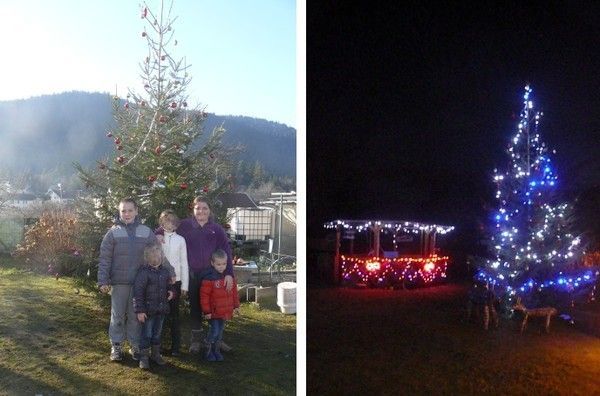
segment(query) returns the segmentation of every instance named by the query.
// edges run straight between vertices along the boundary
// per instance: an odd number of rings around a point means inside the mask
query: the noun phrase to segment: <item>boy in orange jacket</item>
[[[224,274],[227,264],[227,255],[222,249],[218,249],[211,255],[211,268],[203,274],[200,291],[200,304],[205,319],[209,320],[209,331],[207,337],[207,350],[206,359],[209,361],[222,361],[223,357],[220,351],[225,321],[232,319],[234,313],[239,315],[239,301],[235,279],[232,291],[228,293],[225,288],[224,281],[225,274]]]

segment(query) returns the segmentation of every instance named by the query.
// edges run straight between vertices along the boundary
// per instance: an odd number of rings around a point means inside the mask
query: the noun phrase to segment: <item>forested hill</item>
[[[6,170],[42,172],[48,169],[60,169],[67,173],[72,172],[72,162],[78,162],[88,165],[105,156],[112,150],[112,140],[106,138],[105,133],[113,124],[111,101],[110,95],[103,93],[69,92],[60,94],[43,96],[22,100],[0,102],[0,167]],[[227,145],[242,145],[246,149],[235,159],[242,160],[248,164],[261,163],[265,171],[278,176],[294,176],[296,159],[296,130],[283,124],[260,119],[241,116],[227,116],[210,114],[204,124],[203,130],[208,133],[217,125],[223,125],[227,131],[223,140]]]

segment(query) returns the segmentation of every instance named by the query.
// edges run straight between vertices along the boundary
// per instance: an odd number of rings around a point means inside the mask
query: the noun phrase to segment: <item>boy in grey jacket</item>
[[[123,357],[122,343],[127,339],[131,347],[130,352],[135,360],[139,360],[139,345],[141,325],[137,318],[133,308],[133,284],[139,268],[143,262],[143,252],[145,247],[156,243],[156,238],[150,228],[140,223],[138,217],[138,208],[136,202],[131,198],[123,198],[119,204],[119,218],[105,235],[101,243],[98,273],[98,284],[102,293],[108,293],[112,287],[111,298],[111,316],[109,330],[109,338],[112,346],[110,357],[111,361],[121,361]],[[174,269],[167,261],[165,265],[172,277],[175,277]]]

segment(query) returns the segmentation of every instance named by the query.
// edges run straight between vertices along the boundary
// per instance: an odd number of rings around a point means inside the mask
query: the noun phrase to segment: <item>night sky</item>
[[[311,2],[307,7],[307,205],[309,240],[322,234],[322,222],[337,219],[397,219],[432,222],[457,226],[457,235],[470,232],[487,222],[486,208],[496,207],[491,177],[494,167],[504,170],[509,160],[504,150],[515,132],[525,84],[531,83],[536,109],[544,111],[540,129],[542,140],[558,152],[551,157],[559,177],[560,187],[567,197],[600,182],[600,75],[600,7],[578,2],[563,2],[559,5],[525,6],[522,1],[509,6],[461,5],[438,6],[428,5],[381,6],[372,1],[359,7],[351,2]]]

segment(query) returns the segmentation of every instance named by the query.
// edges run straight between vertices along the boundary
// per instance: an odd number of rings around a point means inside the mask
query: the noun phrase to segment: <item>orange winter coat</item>
[[[239,301],[237,289],[237,285],[234,278],[233,290],[228,294],[224,285],[224,274],[220,274],[213,270],[206,276],[202,280],[200,291],[200,303],[203,314],[211,314],[211,319],[221,319],[230,320],[233,316],[233,310],[239,307]]]

